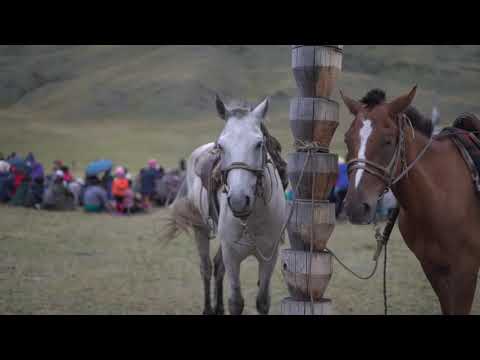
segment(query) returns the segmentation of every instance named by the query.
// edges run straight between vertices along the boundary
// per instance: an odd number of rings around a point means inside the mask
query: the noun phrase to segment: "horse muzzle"
[[[375,219],[376,209],[376,204],[371,204],[367,202],[363,202],[347,202],[345,208],[348,217],[350,222],[355,225],[368,225],[372,223]]]
[[[230,195],[227,199],[230,209],[235,217],[244,220],[248,218],[251,214],[253,210],[252,207],[252,201],[250,197],[246,195]]]

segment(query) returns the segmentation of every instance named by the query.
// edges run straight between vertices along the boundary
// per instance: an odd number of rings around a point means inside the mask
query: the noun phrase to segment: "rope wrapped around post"
[[[314,152],[327,153],[329,152],[329,148],[323,145],[322,145],[318,142],[309,142],[296,139],[294,143],[295,150],[298,152]]]

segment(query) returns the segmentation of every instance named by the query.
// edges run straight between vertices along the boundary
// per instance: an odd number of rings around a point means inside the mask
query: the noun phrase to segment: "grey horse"
[[[268,314],[270,309],[270,282],[277,260],[282,227],[285,220],[286,202],[281,178],[265,145],[266,139],[261,127],[268,110],[269,102],[267,98],[255,107],[228,107],[217,97],[216,105],[219,116],[225,121],[225,127],[215,143],[206,144],[194,150],[187,162],[186,178],[175,201],[170,207],[171,213],[166,237],[172,239],[177,235],[179,230],[193,229],[201,261],[200,269],[204,284],[204,314],[223,314],[223,279],[226,271],[230,290],[228,304],[230,315],[241,315],[244,308],[240,277],[240,264],[249,256],[255,256],[259,264],[259,289],[256,301],[256,307],[259,314]],[[219,169],[222,176],[222,185],[214,194],[218,203],[218,220],[215,225],[217,237],[220,241],[220,246],[214,258],[213,270],[210,257],[211,209],[207,188],[196,170],[204,158],[209,158],[208,154],[217,151],[220,155]],[[212,272],[215,278],[215,306],[212,308],[210,291]]]

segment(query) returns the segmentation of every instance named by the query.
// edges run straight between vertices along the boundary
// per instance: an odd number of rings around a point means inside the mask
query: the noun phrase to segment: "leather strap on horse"
[[[399,163],[405,155],[405,132],[404,127],[407,122],[411,123],[409,118],[404,114],[399,114],[399,137],[396,149],[392,158],[388,165],[385,167],[377,163],[364,159],[352,159],[347,164],[349,173],[355,170],[361,169],[381,179],[386,185],[386,190],[387,190],[400,181],[416,164],[424,155],[430,147],[434,139],[432,135],[425,146],[417,156],[414,161],[407,166],[396,178],[394,175]]]

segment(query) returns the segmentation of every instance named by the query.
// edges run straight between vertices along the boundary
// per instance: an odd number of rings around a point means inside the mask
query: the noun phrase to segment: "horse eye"
[[[259,149],[263,146],[263,142],[261,141],[262,142],[258,142],[256,146],[257,149]]]

